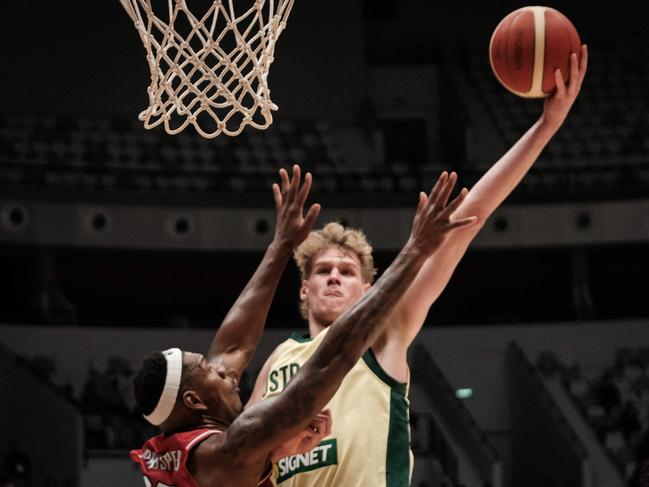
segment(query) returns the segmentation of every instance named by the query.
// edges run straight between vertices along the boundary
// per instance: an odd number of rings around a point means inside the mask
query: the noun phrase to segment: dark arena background
[[[407,238],[419,190],[428,190],[441,170],[455,170],[468,188],[520,137],[542,111],[542,101],[518,98],[501,87],[491,72],[487,53],[491,32],[507,13],[526,4],[511,1],[438,3],[422,0],[296,0],[286,29],[278,42],[269,77],[272,99],[280,107],[266,131],[248,127],[238,137],[201,138],[192,128],[172,137],[159,127],[147,132],[136,116],[146,107],[150,77],[141,40],[118,1],[68,2],[9,2],[3,7],[0,131],[0,444],[2,487],[69,487],[140,486],[143,480],[127,453],[152,432],[135,410],[129,381],[143,353],[172,346],[205,352],[214,331],[253,272],[273,234],[274,210],[271,188],[279,168],[298,162],[315,177],[310,201],[324,205],[316,227],[333,220],[364,229],[373,244],[379,273],[387,267]],[[582,91],[566,121],[521,184],[485,225],[430,313],[410,356],[414,487],[623,487],[649,453],[649,11],[641,2],[549,2],[572,20],[589,50],[589,68]],[[245,397],[268,353],[293,330],[305,329],[298,308],[298,271],[290,263],[279,285],[262,343],[241,386]]]

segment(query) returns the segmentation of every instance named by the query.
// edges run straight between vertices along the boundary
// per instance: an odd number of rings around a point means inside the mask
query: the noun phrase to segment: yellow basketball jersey
[[[282,487],[405,487],[409,485],[413,462],[410,444],[408,384],[395,381],[381,367],[370,349],[344,379],[338,391],[327,406],[331,410],[333,423],[331,435],[323,440],[320,445],[307,453],[281,459],[276,466],[276,483]],[[264,396],[271,397],[280,393],[303,364],[315,351],[329,329],[325,329],[314,340],[295,334],[277,348],[271,365]]]

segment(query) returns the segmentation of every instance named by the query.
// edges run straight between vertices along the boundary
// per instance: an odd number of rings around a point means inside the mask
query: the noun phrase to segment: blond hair
[[[346,252],[352,252],[358,257],[361,267],[361,276],[364,282],[372,283],[377,271],[374,267],[372,252],[373,250],[364,233],[358,229],[346,228],[338,222],[330,222],[320,230],[311,231],[307,238],[294,250],[294,259],[298,267],[302,282],[308,278],[312,269],[313,259],[319,252],[328,248],[334,247]],[[300,310],[303,318],[308,320],[308,305],[306,301],[301,301]]]

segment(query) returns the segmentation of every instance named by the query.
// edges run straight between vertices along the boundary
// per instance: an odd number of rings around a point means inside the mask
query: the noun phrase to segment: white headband
[[[174,408],[180,384],[182,372],[182,351],[178,348],[172,348],[162,352],[167,362],[167,366],[165,384],[159,400],[153,411],[148,415],[144,415],[144,418],[153,425],[157,426],[164,422],[169,416]]]

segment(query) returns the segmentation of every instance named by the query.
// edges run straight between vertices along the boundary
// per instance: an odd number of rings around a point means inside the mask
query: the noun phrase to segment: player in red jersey
[[[148,440],[142,448],[131,452],[131,458],[140,464],[142,470],[145,474],[144,479],[146,487],[167,487],[171,486],[186,487],[198,487],[188,465],[188,461],[191,457],[193,448],[210,436],[222,433],[222,430],[214,428],[202,428],[173,434],[168,436],[160,435]],[[267,471],[258,482],[258,487],[273,487],[270,478],[272,471],[269,464]]]
[[[312,205],[304,217],[303,210],[312,182],[311,175],[307,173],[301,185],[301,169],[295,164],[290,181],[286,170],[280,170],[282,189],[276,184],[272,186],[277,212],[274,237],[255,273],[221,325],[211,345],[208,358],[219,374],[227,374],[228,379],[237,382],[252,356],[259,341],[271,302],[281,275],[295,247],[301,243],[309,232],[320,211],[319,204]],[[162,487],[172,485],[187,487],[196,485],[186,464],[193,447],[212,434],[221,432],[223,428],[193,429],[169,436],[161,435],[148,440],[142,448],[131,453],[131,458],[140,464],[145,475],[145,485]],[[170,410],[173,405],[163,399],[181,378],[169,376],[168,362],[181,358],[176,348],[165,352],[153,353],[146,357],[134,382],[136,398],[148,421],[166,431],[161,422],[166,410],[158,408],[154,411],[154,401]],[[289,452],[300,453],[314,447],[331,430],[331,418],[326,410],[316,416],[306,429],[277,449],[271,459]]]
[[[467,217],[454,221],[450,217],[467,195],[466,190],[448,204],[455,180],[443,172],[429,195],[421,193],[410,236],[400,253],[378,281],[363,297],[328,328],[317,351],[299,370],[282,395],[262,401],[243,411],[237,383],[258,342],[276,285],[292,250],[306,237],[319,210],[317,205],[312,206],[306,217],[302,219],[302,208],[311,184],[309,174],[301,187],[299,168],[295,165],[292,180],[282,171],[282,190],[275,184],[273,188],[278,214],[277,232],[257,271],[217,332],[207,355],[173,349],[148,355],[134,378],[135,397],[147,420],[161,429],[163,434],[148,441],[143,448],[132,453],[144,473],[147,487],[253,487],[263,483],[270,470],[272,459],[284,456],[287,451],[307,451],[327,435],[331,426],[330,417],[318,414],[331,398],[344,377],[383,329],[402,293],[406,291],[426,260],[443,242],[451,231],[476,223],[476,217]]]

